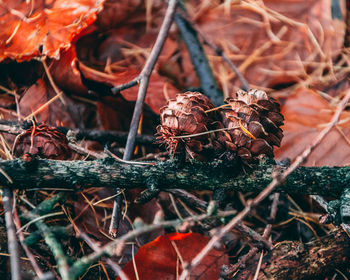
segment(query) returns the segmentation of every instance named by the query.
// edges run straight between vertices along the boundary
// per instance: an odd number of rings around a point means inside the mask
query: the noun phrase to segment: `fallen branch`
[[[111,158],[93,161],[61,161],[38,159],[28,162],[19,159],[13,160],[0,160],[0,166],[12,180],[11,184],[5,176],[0,175],[0,184],[13,189],[44,188],[79,188],[100,187],[113,188],[122,187],[126,189],[146,188],[149,181],[157,182],[157,186],[160,190],[173,189],[183,189],[212,190],[223,188],[244,192],[261,192],[271,181],[272,173],[283,173],[286,168],[267,161],[262,162],[246,172],[237,172],[237,169],[220,161],[205,163],[198,162],[185,164],[179,167],[175,161],[160,162],[152,166],[148,165],[134,165],[117,162]],[[279,185],[274,191],[295,194],[315,194],[339,197],[344,189],[350,185],[350,167],[299,167],[286,178],[284,183]]]

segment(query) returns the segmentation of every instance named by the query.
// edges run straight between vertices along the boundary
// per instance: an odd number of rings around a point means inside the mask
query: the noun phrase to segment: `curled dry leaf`
[[[208,242],[208,237],[202,235],[197,233],[171,233],[157,238],[153,241],[141,247],[138,251],[134,259],[136,270],[133,264],[133,260],[126,264],[123,270],[130,280],[135,279],[139,279],[136,274],[142,279],[146,280],[151,279],[162,279],[175,280],[182,271],[185,263],[189,263]],[[189,279],[205,280],[203,279],[218,279],[220,273],[220,269],[222,265],[228,262],[228,257],[225,253],[212,249],[205,257],[198,266],[193,269]],[[116,280],[121,279],[117,276]]]
[[[282,112],[285,118],[285,125],[282,127],[285,135],[280,148],[276,150],[276,158],[280,160],[286,158],[293,160],[310,145],[313,140],[330,121],[334,113],[335,107],[330,106],[329,102],[324,99],[314,90],[303,88],[299,88],[292,94],[286,100],[282,107]],[[316,147],[303,165],[308,166],[341,166],[350,164],[350,111],[344,111],[341,115],[338,125],[334,128],[329,133],[320,144]]]
[[[76,35],[86,27],[95,21],[97,12],[101,11],[104,0],[56,0],[48,2],[43,0],[35,1],[11,0],[0,1],[0,62],[7,58],[19,61],[27,60],[37,56],[47,56],[53,58],[59,58],[60,50],[69,48],[72,40]]]
[[[18,137],[14,147],[14,155],[17,157],[23,157],[27,154],[38,156],[42,158],[57,160],[67,160],[71,158],[72,152],[68,145],[68,141],[65,135],[59,131],[54,127],[49,126],[44,124],[38,126],[34,125]]]

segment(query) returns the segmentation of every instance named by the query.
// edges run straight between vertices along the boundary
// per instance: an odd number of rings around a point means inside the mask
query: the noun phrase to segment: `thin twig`
[[[132,80],[124,84],[114,87],[111,89],[112,93],[116,95],[117,94],[118,94],[122,91],[137,85],[138,83],[139,85],[140,77],[141,79],[140,75],[138,76]]]
[[[73,143],[69,142],[68,145],[71,149],[78,153],[82,155],[84,155],[88,157],[90,156],[96,159],[102,159],[107,157],[107,154],[106,154],[102,152],[98,152],[100,153],[90,150],[89,150],[83,147]]]
[[[252,247],[248,252],[248,253],[243,256],[239,258],[238,262],[232,265],[230,265],[224,266],[224,268],[221,274],[221,276],[225,279],[231,279],[235,272],[239,269],[243,267],[245,267],[246,263],[252,258],[256,256],[256,255],[259,251],[259,247]],[[264,232],[262,236],[263,238],[268,239],[271,233],[271,231],[272,227],[271,222],[275,220],[277,212],[277,208],[280,194],[279,193],[275,193],[271,207],[269,219],[270,223],[265,226]]]
[[[63,92],[59,89],[55,83],[53,78],[51,74],[48,66],[47,65],[45,59],[47,58],[45,58],[41,60],[43,66],[48,79],[52,87],[56,94],[60,99],[63,104],[66,105],[66,102],[63,97]]]
[[[251,210],[267,197],[274,189],[275,187],[279,185],[302,163],[306,160],[315,147],[319,145],[324,138],[337,123],[339,120],[340,116],[350,99],[350,90],[348,90],[345,96],[342,101],[338,105],[335,113],[333,116],[331,121],[327,127],[322,130],[319,134],[313,141],[296,159],[291,166],[286,169],[280,176],[276,175],[268,186],[253,200],[248,202],[246,207],[237,215],[225,226],[221,230],[218,234],[213,237],[208,243],[184,270],[180,277],[180,280],[185,280],[189,275],[191,270],[198,265],[220,239],[247,215],[249,214]]]
[[[18,280],[22,279],[21,275],[21,271],[19,255],[19,248],[16,236],[16,233],[12,211],[12,202],[11,204],[12,196],[12,191],[5,187],[3,190],[3,199],[2,199],[4,206],[6,226],[7,231],[8,245],[8,250],[10,255],[11,273],[11,279]]]
[[[177,6],[177,0],[170,0],[165,16],[153,48],[140,74],[140,83],[138,92],[138,96],[136,102],[133,114],[124,154],[123,159],[126,160],[130,160],[131,159],[135,144],[135,139],[137,132],[144,102],[149,82],[149,80],[157,60],[163,47],[165,41],[168,35],[169,29],[173,22],[174,18],[175,11]],[[110,227],[109,231],[114,236],[118,228],[121,216],[120,213],[122,200],[120,195],[115,198],[113,209]],[[121,190],[117,190],[118,193]]]

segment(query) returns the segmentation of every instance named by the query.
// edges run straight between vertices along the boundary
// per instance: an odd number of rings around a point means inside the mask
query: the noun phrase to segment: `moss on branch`
[[[0,184],[14,189],[33,188],[70,188],[74,189],[94,187],[102,187],[113,188],[122,187],[126,189],[139,188],[146,188],[146,183],[151,177],[158,182],[157,188],[161,190],[174,188],[179,189],[213,190],[223,188],[245,192],[258,192],[264,189],[271,180],[272,172],[283,172],[284,167],[275,164],[271,161],[263,161],[244,172],[233,166],[228,166],[220,161],[205,163],[196,162],[179,165],[176,161],[159,162],[154,165],[134,165],[117,162],[112,159],[107,159],[92,161],[61,161],[38,159],[28,162],[16,158],[16,160],[0,160],[0,165],[3,171],[12,179],[12,183],[4,176],[0,174]],[[350,167],[299,167],[288,177],[284,184],[275,189],[280,192],[303,194],[315,194],[339,197],[344,189],[350,185]]]

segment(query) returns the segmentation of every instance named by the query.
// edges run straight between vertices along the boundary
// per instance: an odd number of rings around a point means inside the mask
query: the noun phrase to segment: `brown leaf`
[[[30,116],[34,112],[41,108],[35,115],[35,119],[40,123],[44,123],[55,126],[64,126],[74,128],[87,128],[96,126],[96,119],[95,115],[96,113],[93,106],[85,102],[78,102],[68,97],[63,93],[61,97],[65,100],[65,104],[58,98],[56,93],[51,86],[46,80],[40,79],[23,93],[19,102],[19,112],[23,118]],[[54,97],[54,101],[49,104],[47,102],[53,100]]]
[[[23,1],[7,0],[6,4],[0,3],[0,62],[7,58],[19,61],[27,60],[37,56],[46,56],[58,59],[60,50],[69,48],[71,42],[75,35],[79,34],[81,30],[95,21],[97,12],[101,10],[104,0],[55,0],[50,2],[50,5],[43,0],[35,1]]]
[[[277,159],[289,158],[293,160],[305,149],[307,148],[324,127],[328,125],[335,111],[335,107],[333,107],[315,91],[310,89],[300,88],[287,98],[285,103],[282,107],[282,113],[285,118],[285,125],[282,127],[284,132],[284,137],[282,141],[281,148],[277,149],[275,153]],[[311,154],[303,165],[308,166],[338,166],[349,165],[350,161],[350,128],[349,124],[350,118],[350,112],[345,110],[342,114],[337,128],[333,128],[330,132]]]

